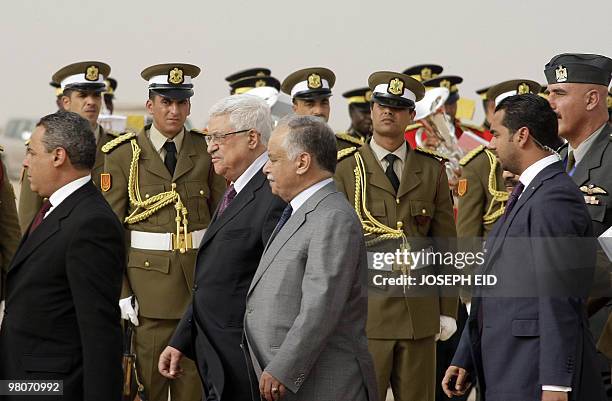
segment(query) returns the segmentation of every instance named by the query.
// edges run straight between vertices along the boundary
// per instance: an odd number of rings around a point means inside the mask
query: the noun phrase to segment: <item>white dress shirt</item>
[[[292,215],[311,197],[320,189],[326,185],[333,182],[333,178],[328,178],[313,185],[304,190],[294,197],[290,202],[292,209]]]
[[[91,180],[91,175],[87,175],[77,179],[63,186],[54,192],[48,199],[52,206],[47,212],[43,218],[45,218],[68,197],[77,190],[86,184]]]
[[[259,171],[263,169],[268,160],[268,154],[264,151],[236,180],[237,181],[232,182],[237,195]]]
[[[401,182],[402,173],[407,153],[407,143],[404,141],[397,149],[392,152],[388,151],[377,143],[373,137],[370,142],[370,146],[380,166],[385,172],[389,164],[384,158],[390,153],[392,153],[400,159],[394,162],[393,169],[398,178]]]

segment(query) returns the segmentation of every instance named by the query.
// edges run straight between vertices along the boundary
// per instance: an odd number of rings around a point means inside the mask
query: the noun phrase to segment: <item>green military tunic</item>
[[[15,201],[15,195],[11,184],[8,178],[4,164],[0,160],[0,300],[4,299],[4,278],[12,258],[19,244],[21,236]],[[0,153],[2,148],[0,146]]]
[[[479,146],[464,157],[460,162],[462,171],[458,185],[457,236],[465,238],[474,237],[485,237],[491,230],[496,221],[503,215],[508,195],[504,185],[501,166],[494,154],[483,146]]]
[[[18,209],[21,229],[22,233],[26,231],[31,222],[43,203],[43,198],[40,197],[30,189],[30,184],[27,178],[25,169],[23,169],[20,183],[20,195]],[[101,149],[109,141],[115,138],[118,134],[104,130],[100,125],[97,129],[97,146],[95,162],[91,172],[92,180],[97,187],[100,188],[99,181],[100,174],[103,172],[104,162],[104,155]]]

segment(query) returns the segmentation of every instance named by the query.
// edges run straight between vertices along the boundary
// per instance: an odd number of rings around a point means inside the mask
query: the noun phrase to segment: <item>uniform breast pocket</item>
[[[606,211],[606,204],[601,200],[599,200],[600,203],[596,205],[592,204],[588,204],[586,205],[592,220],[595,221],[602,223],[604,222]]]
[[[425,236],[428,235],[435,210],[435,205],[433,202],[417,200],[410,200],[410,212],[413,223],[419,233],[420,234]]]
[[[210,191],[206,183],[199,181],[185,182],[187,198],[185,201],[188,212],[192,219],[195,217],[199,222],[207,225],[210,221],[211,214],[209,208]]]
[[[143,201],[145,201],[161,193],[165,192],[165,188],[163,184],[140,184],[139,186],[140,190],[140,194]],[[172,213],[168,212],[165,207],[152,215],[146,221],[154,225],[161,225],[166,224],[170,222],[170,218]]]
[[[385,204],[383,200],[379,199],[374,199],[370,201],[369,201],[367,205],[367,207],[370,213],[380,221],[381,219],[379,218],[386,218],[387,216]]]

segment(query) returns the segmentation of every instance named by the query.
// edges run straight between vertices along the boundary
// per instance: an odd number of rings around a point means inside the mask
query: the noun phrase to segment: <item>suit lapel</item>
[[[395,197],[396,193],[388,178],[385,174],[369,144],[368,144],[361,147],[359,151],[363,158],[367,176],[367,183],[382,189],[388,192]]]
[[[177,181],[183,175],[192,170],[195,164],[192,158],[197,158],[198,154],[192,139],[192,132],[185,130],[183,141],[181,146],[181,150],[178,155],[177,163],[174,174],[173,181]]]
[[[314,194],[291,216],[287,222],[278,233],[271,243],[267,244],[256,272],[251,283],[247,296],[253,289],[269,267],[276,256],[285,244],[298,230],[305,222],[307,214],[314,210],[323,198],[336,191],[334,182],[333,182],[320,189]]]
[[[576,166],[575,170],[572,176],[573,181],[579,186],[583,185],[589,181],[590,177],[590,170],[600,167],[602,158],[607,146],[609,146],[610,140],[610,136],[612,133],[612,128],[608,123],[602,131],[591,145],[588,151],[582,159]]]
[[[266,177],[262,171],[258,171],[234,199],[223,213],[221,217],[218,217],[216,211],[202,241],[201,247],[205,246],[208,241],[213,238],[215,234],[238,214],[251,202],[255,199],[255,193],[266,181]]]
[[[87,195],[92,189],[96,190],[91,180],[73,193],[48,215],[31,235],[25,234],[22,239],[8,271],[10,273],[14,270],[35,250],[50,237],[60,229],[60,221],[70,214],[73,208],[77,205],[81,198]]]
[[[154,148],[151,142],[147,136],[144,128],[137,136],[137,142],[141,149],[140,159],[143,161],[143,167],[148,171],[168,181],[172,181],[172,178],[161,158]]]
[[[556,162],[546,167],[540,172],[536,176],[522,194],[520,198],[510,212],[505,218],[497,231],[495,240],[490,251],[490,260],[492,260],[504,241],[509,228],[518,212],[525,203],[529,200],[542,184],[546,180],[553,176],[562,172],[563,170],[563,166],[561,162]]]

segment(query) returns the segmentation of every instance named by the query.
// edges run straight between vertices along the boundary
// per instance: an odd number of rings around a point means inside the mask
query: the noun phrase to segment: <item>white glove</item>
[[[0,328],[3,319],[4,313],[5,302],[4,301],[0,301]]]
[[[134,306],[132,306],[132,300],[133,296],[131,296],[126,298],[120,299],[119,304],[121,311],[121,318],[126,320],[130,320],[135,326],[139,326],[138,316],[138,312],[139,308],[137,300],[134,297]]]
[[[445,341],[449,339],[457,330],[457,325],[455,319],[449,316],[441,315],[440,318],[440,333],[436,335],[436,341],[438,340]]]

